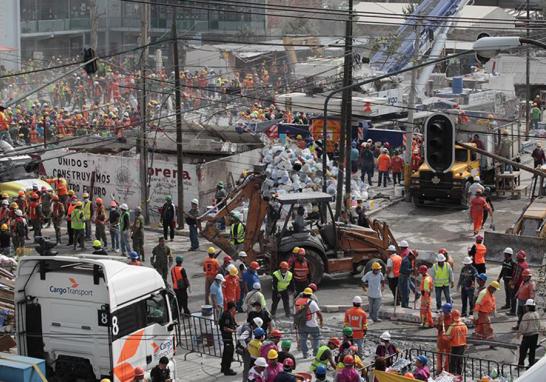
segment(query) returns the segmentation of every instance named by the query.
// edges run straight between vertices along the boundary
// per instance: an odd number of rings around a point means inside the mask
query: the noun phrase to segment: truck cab
[[[420,206],[424,205],[425,201],[440,201],[461,204],[465,204],[465,197],[464,193],[466,180],[471,176],[475,176],[480,174],[480,162],[475,153],[456,144],[455,149],[455,159],[454,163],[450,169],[444,173],[439,173],[435,172],[424,162],[416,172],[412,174],[410,190],[415,205]],[[468,143],[474,147],[475,144]]]

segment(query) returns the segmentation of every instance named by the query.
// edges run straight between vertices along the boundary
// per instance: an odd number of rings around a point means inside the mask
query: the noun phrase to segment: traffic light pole
[[[326,96],[323,107],[323,120],[322,143],[323,148],[322,157],[323,172],[322,179],[323,183],[322,188],[325,193],[326,191],[326,185],[327,149],[327,133],[328,107],[329,101],[337,94],[347,89],[352,89],[356,87],[368,84],[380,80],[401,74],[435,64],[439,63],[458,57],[474,53],[474,50],[467,50],[461,52],[424,62],[417,65],[405,68],[398,71],[366,79],[362,81],[338,88],[333,90],[329,93]]]

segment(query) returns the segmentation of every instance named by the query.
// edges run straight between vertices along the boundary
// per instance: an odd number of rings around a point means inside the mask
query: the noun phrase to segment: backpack
[[[293,322],[295,327],[298,328],[305,326],[307,319],[307,312],[312,301],[312,299],[308,299],[310,300],[307,302],[295,313]]]

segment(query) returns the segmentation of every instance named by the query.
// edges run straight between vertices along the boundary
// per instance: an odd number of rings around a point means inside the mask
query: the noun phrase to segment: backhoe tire
[[[321,281],[324,275],[325,266],[323,260],[319,254],[319,253],[312,249],[306,249],[306,258],[309,265],[311,277],[311,282],[312,282],[318,285]]]

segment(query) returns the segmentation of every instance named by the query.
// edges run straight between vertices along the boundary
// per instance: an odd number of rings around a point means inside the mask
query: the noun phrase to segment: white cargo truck
[[[75,256],[31,256],[22,258],[17,271],[15,300],[18,352],[22,355],[45,359],[49,375],[60,381],[95,381],[107,377],[116,382],[133,381],[135,366],[148,371],[156,365],[161,357],[166,356],[170,361],[171,378],[175,377],[174,355],[179,336],[179,310],[174,294],[167,288],[160,275],[152,268],[130,265],[122,261],[95,255]]]

